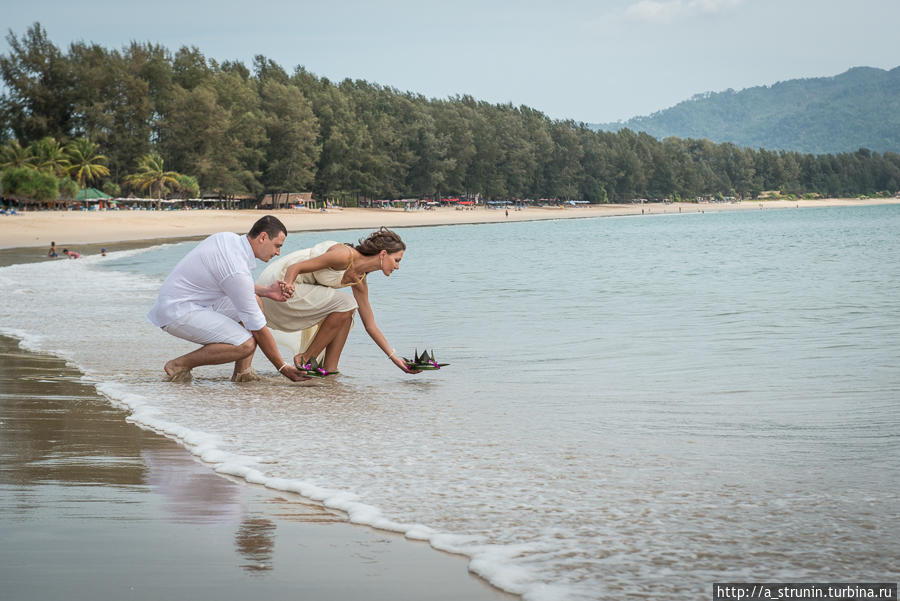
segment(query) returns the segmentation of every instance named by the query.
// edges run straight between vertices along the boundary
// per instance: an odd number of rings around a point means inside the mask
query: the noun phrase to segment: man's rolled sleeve
[[[253,278],[248,274],[237,273],[227,277],[221,283],[222,288],[234,305],[245,328],[251,331],[261,330],[266,324],[266,320],[257,302]]]

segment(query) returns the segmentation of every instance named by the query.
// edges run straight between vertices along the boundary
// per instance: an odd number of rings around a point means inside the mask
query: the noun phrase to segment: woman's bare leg
[[[335,312],[328,315],[322,322],[307,349],[294,357],[295,363],[299,365],[305,364],[310,358],[318,356],[325,349],[326,355],[324,369],[328,371],[337,371],[340,355],[347,338],[352,322],[353,311],[347,312]]]
[[[347,316],[342,326],[330,343],[326,344],[325,353],[324,370],[331,372],[338,371],[338,364],[346,341],[352,326],[352,319],[353,311],[341,314]]]

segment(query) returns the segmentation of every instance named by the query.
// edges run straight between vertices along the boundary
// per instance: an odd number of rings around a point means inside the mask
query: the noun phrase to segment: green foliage
[[[6,169],[20,167],[34,167],[34,158],[31,151],[31,147],[22,147],[17,140],[13,139],[0,147],[0,169]]]
[[[104,193],[114,197],[117,197],[121,195],[121,186],[118,184],[110,180],[105,180],[102,185],[101,189]]]
[[[78,194],[79,186],[75,181],[67,177],[58,178],[58,197],[62,199],[73,199]]]
[[[74,176],[79,188],[84,188],[92,182],[110,174],[108,167],[106,167],[107,157],[98,153],[98,145],[85,138],[79,138],[69,143],[65,150],[68,157],[67,173]]]
[[[284,191],[309,190],[314,180],[317,162],[322,147],[317,143],[318,123],[309,101],[296,87],[280,81],[282,77],[278,77],[278,81],[271,80],[261,81],[260,86],[261,109],[267,140],[262,182],[266,189],[272,191]]]
[[[41,202],[56,200],[59,195],[59,179],[52,174],[39,171],[35,169],[26,167],[14,167],[4,171],[0,177],[0,185],[2,185],[3,193],[8,196]]]
[[[849,152],[861,147],[883,151],[900,152],[900,67],[889,71],[865,67],[857,67],[835,77],[797,79],[743,90],[701,94],[668,109],[621,123],[601,124],[592,127],[615,132],[625,127],[657,137],[704,138],[719,142],[729,142],[746,147],[796,151],[815,154]]]
[[[754,197],[764,190],[779,190],[782,194],[834,196],[893,193],[900,189],[900,155],[871,143],[858,150],[817,156],[784,150],[753,149],[699,138],[706,130],[686,129],[685,137],[663,138],[625,128],[612,134],[569,121],[556,121],[531,108],[477,101],[469,95],[437,100],[359,80],[329,81],[299,67],[291,74],[264,56],[255,57],[251,70],[237,62],[218,63],[191,46],[172,52],[155,45],[133,43],[120,51],[78,41],[64,54],[50,42],[38,23],[20,38],[9,34],[9,52],[0,57],[0,76],[5,87],[0,98],[0,123],[7,124],[0,166],[7,168],[34,168],[59,176],[68,173],[82,186],[108,178],[105,189],[124,183],[159,199],[175,189],[190,197],[205,192],[234,195],[312,191],[319,200],[338,199],[345,206],[366,198],[480,196],[484,198],[581,199],[597,203],[630,201],[636,198]],[[694,116],[684,122],[696,126],[739,122],[755,108],[773,117],[784,114],[785,101],[798,104],[803,87],[789,82],[748,95],[730,93],[697,100],[684,111],[714,100],[728,103],[722,117]],[[885,115],[879,112],[889,136],[900,114],[894,89],[883,83]],[[853,70],[837,79],[853,80],[859,89],[874,95],[878,70]],[[778,126],[798,141],[815,129],[795,116]],[[852,142],[861,123],[845,116],[833,129]],[[827,84],[816,93],[825,100]],[[165,170],[162,155],[173,170]]]
[[[69,155],[64,147],[55,139],[51,137],[46,137],[32,143],[31,148],[31,153],[34,158],[34,166],[40,171],[58,176],[66,174],[70,165]]]
[[[172,171],[166,171],[164,167],[164,161],[161,156],[155,153],[151,153],[140,158],[137,172],[126,176],[125,181],[138,189],[149,193],[153,198],[160,199],[171,190],[177,188],[179,173]]]
[[[183,198],[195,198],[199,196],[200,188],[196,178],[192,176],[179,174],[176,178],[177,187]]]
[[[22,140],[39,140],[46,137],[63,138],[72,131],[73,108],[71,63],[49,39],[41,26],[36,23],[19,39],[11,31],[6,38],[10,49],[8,55],[0,56],[0,75],[6,85],[6,91],[0,99],[0,121],[9,124],[15,138]]]

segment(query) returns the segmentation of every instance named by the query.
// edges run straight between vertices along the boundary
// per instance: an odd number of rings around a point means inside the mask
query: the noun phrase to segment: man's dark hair
[[[275,238],[281,232],[287,235],[287,230],[283,223],[277,218],[271,215],[266,215],[255,222],[248,234],[249,238],[254,239],[264,232],[271,238]]]

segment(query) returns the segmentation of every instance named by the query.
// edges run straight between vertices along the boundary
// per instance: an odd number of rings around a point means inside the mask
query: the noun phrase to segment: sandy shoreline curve
[[[369,601],[514,601],[520,597],[498,590],[467,570],[468,558],[436,551],[424,542],[410,541],[401,535],[351,524],[345,515],[291,493],[273,490],[221,475],[194,459],[180,444],[127,421],[127,411],[112,404],[81,378],[84,374],[58,357],[23,350],[17,341],[0,334],[0,453],[5,459],[0,475],[0,575],[4,599],[30,600],[57,599],[123,600],[196,599],[277,601],[300,598],[334,601],[359,598]]]
[[[559,208],[532,207],[518,211],[510,210],[508,217],[502,209],[457,210],[449,207],[426,211],[406,211],[399,209],[335,208],[325,212],[302,209],[284,209],[276,211],[247,210],[139,211],[40,211],[0,217],[0,249],[48,246],[54,240],[58,247],[144,240],[199,237],[222,231],[246,232],[256,219],[265,214],[274,214],[284,222],[289,231],[312,231],[373,228],[383,226],[400,228],[407,227],[486,223],[632,215],[710,212],[888,204],[900,204],[900,198],[883,199],[846,199],[755,201],[728,203],[613,204]]]

